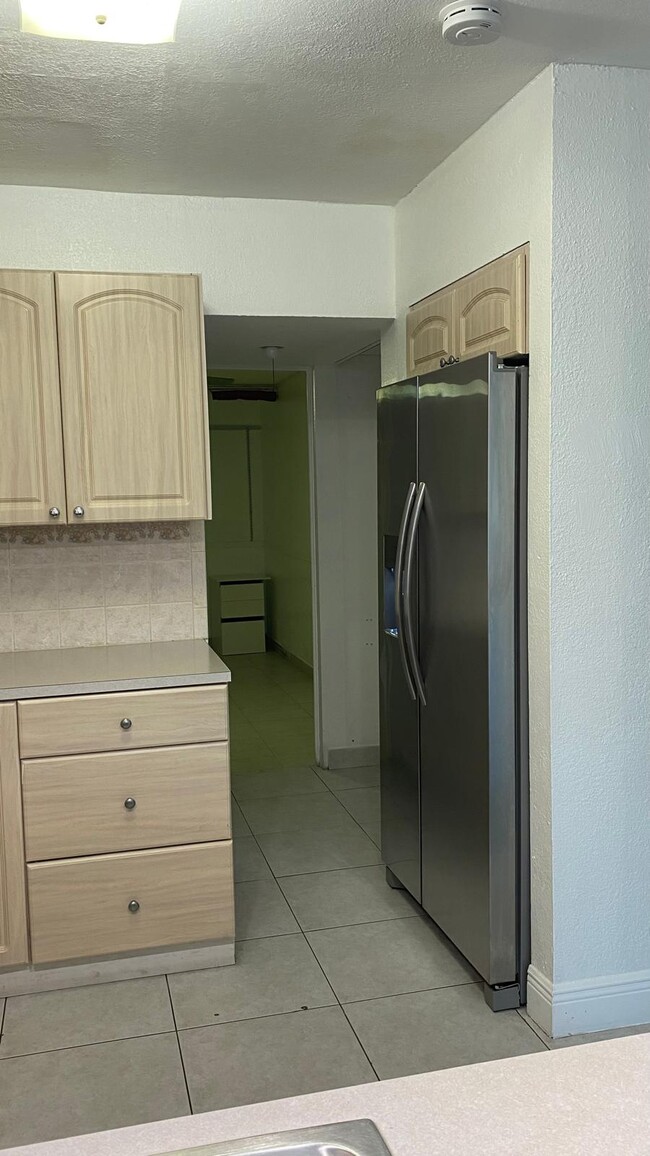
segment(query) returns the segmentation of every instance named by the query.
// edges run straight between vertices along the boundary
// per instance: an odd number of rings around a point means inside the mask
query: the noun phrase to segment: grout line
[[[249,1023],[281,1016],[298,1014],[341,1006],[334,995],[333,1003],[325,1004],[320,1003],[307,1007],[291,1008],[280,1011],[267,1013],[263,1015],[243,1016],[237,1019],[225,1019],[219,1023],[211,1022],[187,1026],[178,1029],[178,1035],[186,1032],[211,1028],[218,1029],[232,1024]]]
[[[10,997],[3,997],[4,1000],[3,1005],[2,1015],[0,1017],[0,1043],[3,1036],[4,1028],[4,1024],[6,1015],[8,999]]]
[[[176,1039],[181,1067],[186,1090],[190,1114],[194,1114],[193,1106],[189,1084],[180,1039],[173,1000],[169,983],[169,976],[165,974],[165,980],[174,1026],[174,1032]]]
[[[549,1051],[553,1050],[547,1042],[542,1033],[543,1030],[534,1025],[534,1021],[529,1022],[524,1016],[521,1008],[515,1009],[525,1025],[530,1029]]]
[[[128,1036],[121,1036],[103,1040],[87,1041],[83,1043],[65,1045],[61,1047],[55,1047],[0,1057],[0,1066],[12,1060],[26,1058],[36,1055],[52,1054],[65,1051],[75,1050],[85,1047],[95,1047],[137,1039],[144,1039],[175,1035],[174,1029],[159,1031]],[[74,989],[55,989],[59,991],[76,990]],[[20,997],[6,997],[10,998],[22,998]]]
[[[431,987],[410,989],[407,991],[402,991],[395,993],[391,993],[381,996],[374,996],[361,999],[349,999],[340,1004],[344,1010],[346,1006],[369,1003],[373,1003],[389,999],[397,999],[413,995],[425,994],[429,992],[440,991],[444,991],[466,987],[474,986],[478,987],[482,985],[483,980],[467,980],[459,983],[438,985]]]

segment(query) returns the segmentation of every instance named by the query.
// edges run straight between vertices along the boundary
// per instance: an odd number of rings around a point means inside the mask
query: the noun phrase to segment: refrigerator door
[[[378,518],[379,532],[380,678],[381,837],[384,862],[417,900],[421,897],[419,772],[418,703],[406,646],[401,591],[404,575],[405,549],[417,482],[417,381],[412,380],[378,390]]]
[[[427,704],[421,707],[422,905],[490,985],[513,983],[517,977],[517,680],[516,629],[518,522],[517,479],[517,369],[498,370],[494,354],[457,364],[419,381],[419,474],[426,491],[419,531],[420,654]]]

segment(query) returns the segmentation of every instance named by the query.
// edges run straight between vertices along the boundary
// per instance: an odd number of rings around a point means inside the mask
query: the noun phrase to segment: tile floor
[[[379,796],[377,767],[334,772],[314,768],[311,680],[277,654],[232,658],[232,741],[238,949],[236,966],[7,999],[0,1042],[0,1148],[197,1112],[563,1046],[570,1041],[549,1042],[522,1012],[490,1013],[475,973],[404,893],[387,888],[379,850]]]

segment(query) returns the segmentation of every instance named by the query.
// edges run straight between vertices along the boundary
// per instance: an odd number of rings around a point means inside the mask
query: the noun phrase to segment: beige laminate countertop
[[[647,1156],[650,1151],[650,1035],[646,1034],[337,1090],[133,1127],[7,1150],[13,1156],[145,1156],[281,1130],[368,1117],[377,1124],[394,1156]]]
[[[130,691],[199,685],[228,683],[231,677],[229,669],[204,640],[186,640],[181,641],[0,653],[0,701],[66,695]]]

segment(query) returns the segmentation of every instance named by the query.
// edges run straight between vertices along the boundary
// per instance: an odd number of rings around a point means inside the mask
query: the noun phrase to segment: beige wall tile
[[[0,610],[5,610],[9,608],[10,604],[10,585],[9,576],[10,572],[8,566],[4,565],[2,556],[0,556]]]
[[[104,565],[104,580],[105,600],[107,606],[122,606],[148,603],[150,598],[149,565],[145,562],[127,563]]]
[[[15,613],[13,616],[14,650],[28,650],[51,649],[60,647],[60,633],[59,614],[47,612],[31,612],[27,613]]]
[[[10,578],[10,608],[15,612],[51,609],[58,607],[57,571],[54,566],[35,563],[31,566],[11,569]]]
[[[102,543],[102,556],[105,564],[115,564],[128,562],[147,561],[149,557],[149,543],[145,541],[121,542],[111,541]]]
[[[9,552],[9,562],[11,567],[24,568],[55,564],[57,551],[56,542],[41,546],[23,545],[11,545]]]
[[[102,543],[89,544],[65,541],[58,543],[55,558],[57,563],[60,567],[77,566],[93,564],[102,565]]]
[[[108,644],[122,644],[146,642],[151,641],[150,617],[149,606],[132,606],[106,607],[106,640]]]
[[[0,651],[11,651],[13,648],[13,622],[11,613],[0,613]]]
[[[104,605],[104,578],[101,565],[97,564],[65,566],[58,570],[59,605],[63,608],[98,607]]]
[[[192,568],[189,554],[186,559],[181,558],[170,560],[156,561],[151,564],[151,603],[179,603],[192,601]]]
[[[103,606],[99,608],[89,608],[65,609],[60,611],[61,647],[71,647],[104,645],[106,641],[106,629],[105,614]]]
[[[192,554],[192,586],[193,594],[192,599],[194,603],[195,607],[204,607],[207,603],[206,566],[204,553],[197,551]]]
[[[152,561],[162,561],[176,559],[188,559],[191,552],[191,540],[189,536],[180,540],[161,540],[149,543],[149,556]]]
[[[207,608],[201,607],[197,608],[195,607],[193,615],[194,633],[194,638],[207,638],[208,634],[208,621]]]
[[[193,637],[194,624],[193,619],[193,607],[191,602],[178,603],[151,605],[151,635],[152,641],[170,641],[189,638]]]

